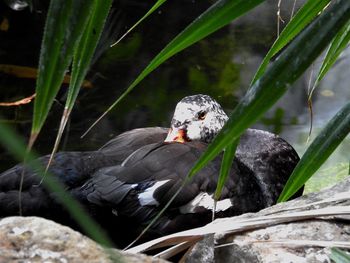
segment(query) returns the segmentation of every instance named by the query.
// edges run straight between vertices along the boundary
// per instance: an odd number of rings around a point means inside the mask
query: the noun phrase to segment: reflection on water
[[[194,18],[209,6],[212,1],[168,1],[160,11],[142,24],[137,30],[113,48],[108,48],[109,44],[130,27],[149,7],[149,1],[121,1],[114,2],[112,15],[96,56],[96,61],[87,78],[93,86],[83,88],[74,111],[61,149],[70,150],[80,150],[95,149],[120,132],[138,127],[151,126],[167,126],[174,107],[177,101],[184,96],[197,93],[205,93],[217,98],[230,113],[240,98],[244,95],[259,64],[276,37],[276,21],[277,1],[268,1],[249,14],[171,59],[148,77],[83,140],[79,137],[99,115],[119,96],[151,59],[159,51]],[[28,8],[20,12],[13,11],[0,1],[0,24],[6,19],[8,27],[0,27],[0,64],[6,64],[36,68],[46,7],[39,5],[41,1],[36,1],[38,10],[31,12]],[[308,76],[304,76],[293,85],[282,99],[254,126],[278,133],[293,145],[301,156],[307,146],[306,139],[310,123],[306,100]],[[348,51],[314,94],[314,121],[313,138],[321,128],[350,97],[348,69],[350,62]],[[0,101],[13,101],[34,94],[35,80],[30,78],[19,78],[0,72]],[[67,91],[67,85],[63,85],[36,147],[40,153],[48,153],[53,144]],[[32,104],[0,109],[0,113],[7,122],[13,123],[16,130],[24,136],[28,136],[31,124]],[[348,138],[325,165],[329,169],[340,167],[341,173],[346,174],[346,166],[349,161],[350,142]],[[0,159],[0,170],[8,168],[16,162],[3,150]],[[294,1],[283,1],[281,16],[288,21]],[[325,174],[321,172],[320,176],[324,179]],[[315,69],[320,65],[316,62]]]

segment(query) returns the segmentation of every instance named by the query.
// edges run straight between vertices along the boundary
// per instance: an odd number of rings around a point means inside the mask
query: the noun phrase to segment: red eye
[[[206,116],[207,113],[204,111],[200,112],[199,111],[198,118],[200,120],[204,120]]]

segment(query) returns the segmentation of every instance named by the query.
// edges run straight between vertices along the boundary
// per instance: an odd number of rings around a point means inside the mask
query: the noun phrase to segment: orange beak
[[[174,129],[170,128],[167,136],[165,140],[165,142],[178,142],[183,143],[187,141],[186,138],[186,131],[183,129]]]

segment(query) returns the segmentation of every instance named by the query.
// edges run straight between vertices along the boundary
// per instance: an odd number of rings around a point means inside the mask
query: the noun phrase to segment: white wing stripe
[[[145,190],[145,191],[139,194],[138,197],[139,201],[142,206],[150,205],[154,205],[158,206],[159,205],[158,201],[154,199],[153,195],[156,190],[164,184],[168,182],[170,180],[163,180],[158,182],[157,182],[152,186],[146,189]]]
[[[180,208],[180,212],[184,214],[189,213],[195,213],[197,208],[201,207],[209,210],[213,210],[214,206],[214,200],[213,195],[209,195],[209,194],[205,192],[201,192],[201,193],[197,195],[194,199],[185,205],[181,207]],[[216,208],[216,212],[224,211],[228,209],[233,206],[232,205],[231,201],[228,197],[228,199],[224,199],[217,202]]]

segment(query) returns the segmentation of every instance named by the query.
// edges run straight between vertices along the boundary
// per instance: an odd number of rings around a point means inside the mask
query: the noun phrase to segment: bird
[[[65,186],[66,191],[80,203],[88,213],[105,229],[117,246],[122,247],[139,235],[143,230],[170,200],[187,178],[187,174],[228,120],[228,117],[219,103],[208,95],[198,94],[185,97],[177,103],[169,128],[157,127],[139,128],[122,133],[108,142],[96,151],[82,152],[57,152],[48,171]],[[221,196],[217,201],[214,213],[216,217],[234,216],[249,212],[255,212],[276,203],[277,199],[299,159],[298,155],[291,145],[277,135],[263,130],[247,129],[240,139],[228,178],[223,188]],[[222,157],[222,153],[187,182],[165,211],[143,236],[143,241],[183,230],[205,225],[211,221],[214,205],[214,194],[218,180]],[[80,229],[75,224],[57,197],[57,193],[50,192],[38,184],[40,178],[35,171],[22,164],[18,165],[0,174],[0,218],[18,214],[19,207],[18,192],[22,172],[24,172],[21,200],[22,214],[26,216],[41,216]],[[44,166],[48,161],[50,156],[44,156],[39,159]]]

